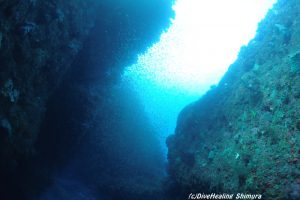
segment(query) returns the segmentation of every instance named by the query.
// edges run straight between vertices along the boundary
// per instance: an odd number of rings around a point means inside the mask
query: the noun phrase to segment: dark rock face
[[[236,62],[230,66],[229,70],[216,88],[212,89],[198,101],[186,107],[179,115],[175,134],[169,137],[167,142],[169,150],[169,166],[170,182],[176,189],[180,188],[183,197],[187,198],[189,193],[196,192],[257,193],[263,194],[263,199],[291,199],[297,197],[300,172],[299,151],[300,145],[299,116],[300,112],[299,85],[300,75],[299,71],[300,17],[300,5],[298,1],[279,1],[274,8],[260,24],[256,37],[247,46],[242,48]]]
[[[0,57],[1,67],[0,72],[0,174],[1,198],[8,199],[27,199],[32,199],[42,184],[37,180],[47,178],[49,170],[47,164],[59,163],[66,158],[68,151],[77,144],[78,137],[82,136],[78,125],[73,126],[72,122],[82,122],[90,118],[89,106],[94,105],[83,91],[94,83],[111,86],[118,78],[124,66],[133,61],[135,56],[142,51],[152,42],[157,39],[162,30],[167,27],[172,13],[171,8],[173,1],[118,1],[86,1],[76,0],[64,1],[12,0],[10,1],[0,1]],[[72,135],[64,134],[66,132],[74,134]]]
[[[22,190],[26,190],[27,184],[22,183],[25,177],[30,178],[30,176],[19,172],[28,168],[23,163],[30,162],[32,156],[37,153],[34,148],[38,132],[45,113],[47,99],[59,84],[66,71],[68,70],[75,56],[80,49],[84,39],[88,36],[89,31],[92,27],[95,20],[95,13],[97,6],[91,1],[70,1],[66,2],[58,1],[0,1],[1,18],[0,25],[1,29],[0,34],[0,59],[1,63],[0,88],[1,92],[0,99],[1,108],[0,111],[1,125],[0,160],[1,198],[8,199],[18,198],[22,199]],[[18,188],[18,185],[24,185],[23,189]],[[82,21],[83,18],[88,21]]]
[[[0,1],[1,16],[0,25],[1,26],[0,47],[1,73],[0,78],[1,87],[0,104],[1,102],[0,117],[7,122],[2,127],[6,130],[9,124],[10,134],[5,135],[7,142],[1,146],[1,152],[10,151],[12,160],[1,159],[1,163],[13,163],[16,156],[26,156],[34,153],[33,147],[45,109],[45,103],[48,96],[52,93],[71,64],[75,54],[74,44],[77,44],[78,51],[93,24],[95,11],[96,7],[92,6],[92,1],[76,2],[70,1],[66,3],[59,1]],[[82,22],[81,18],[86,18],[88,22]],[[3,145],[7,146],[2,149]]]

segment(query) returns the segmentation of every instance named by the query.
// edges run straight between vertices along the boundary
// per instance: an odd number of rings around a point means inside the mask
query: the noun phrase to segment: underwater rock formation
[[[71,146],[82,135],[76,135],[80,130],[75,131],[73,135],[64,134],[64,130],[71,132],[68,121],[60,121],[61,129],[48,129],[55,113],[58,119],[63,120],[71,116],[66,114],[69,108],[74,108],[74,122],[85,117],[85,97],[80,98],[80,89],[87,87],[92,81],[106,76],[110,78],[101,80],[103,85],[118,78],[124,66],[133,61],[135,56],[144,50],[151,43],[157,39],[163,29],[168,26],[172,15],[172,1],[143,1],[121,0],[109,1],[73,0],[67,1],[12,0],[8,1],[0,1],[0,58],[1,62],[0,85],[0,187],[1,198],[12,199],[31,199],[43,185],[35,179],[48,176],[48,164],[65,157],[64,150]],[[57,91],[66,91],[70,89],[64,99]],[[65,110],[50,110],[55,107],[54,103],[57,103],[56,107],[62,108],[67,105]],[[49,143],[44,142],[49,138]],[[51,158],[55,160],[46,160]],[[41,166],[44,160],[45,164]]]
[[[168,156],[169,164],[170,186],[181,192],[182,198],[188,198],[188,194],[192,192],[207,193],[211,192],[220,193],[247,193],[262,194],[263,199],[299,199],[300,169],[300,49],[300,5],[298,0],[287,1],[281,0],[268,13],[265,19],[260,23],[256,36],[246,47],[242,47],[235,63],[233,63],[219,84],[196,102],[189,105],[179,114],[175,134],[170,136],[167,141],[169,151]]]
[[[26,170],[24,165],[27,161],[32,162],[30,158],[39,152],[35,151],[34,147],[42,120],[46,109],[46,101],[51,94],[59,84],[72,62],[83,41],[88,35],[89,30],[93,27],[93,23],[95,19],[96,6],[93,1],[70,1],[66,2],[58,1],[34,1],[30,0],[26,1],[13,0],[13,1],[0,1],[0,58],[1,62],[0,85],[0,102],[1,106],[0,111],[1,124],[0,157],[0,188],[1,198],[8,199],[18,198],[23,199],[22,190],[26,190],[27,184],[21,183],[26,179],[30,179],[30,175],[26,175],[20,171]],[[25,184],[22,189],[17,187]],[[83,22],[82,18],[88,20]]]

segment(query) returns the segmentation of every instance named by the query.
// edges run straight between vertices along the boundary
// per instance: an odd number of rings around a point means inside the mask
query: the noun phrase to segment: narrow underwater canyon
[[[218,85],[214,87],[197,101],[185,107],[179,115],[175,132],[167,138],[168,156],[167,162],[157,133],[148,118],[138,96],[133,89],[121,80],[124,67],[135,62],[137,55],[145,51],[150,45],[159,40],[161,33],[169,27],[174,13],[172,9],[173,0],[145,0],[98,0],[43,1],[35,0],[1,0],[0,5],[0,106],[0,200],[114,200],[118,199],[131,200],[149,199],[154,200],[189,199],[191,193],[261,194],[263,199],[300,199],[300,79],[300,2],[296,0],[279,0],[259,26],[256,36],[246,47],[242,47],[238,56]]]

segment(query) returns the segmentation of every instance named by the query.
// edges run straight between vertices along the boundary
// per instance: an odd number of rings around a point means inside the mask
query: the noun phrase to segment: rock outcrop
[[[220,83],[197,101],[184,108],[178,117],[177,126],[175,134],[169,137],[167,141],[169,152],[168,156],[169,162],[169,171],[171,185],[181,192],[182,197],[188,198],[188,194],[192,192],[207,193],[211,192],[220,193],[243,193],[262,194],[263,199],[299,199],[300,169],[300,69],[300,5],[298,0],[287,1],[281,0],[268,13],[265,19],[260,23],[256,36],[246,47],[242,47],[237,60],[232,64]]]

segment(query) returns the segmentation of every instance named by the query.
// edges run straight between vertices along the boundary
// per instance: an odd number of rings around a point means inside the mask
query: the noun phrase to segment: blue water
[[[39,200],[99,200],[99,196],[96,195],[96,191],[95,187],[91,186],[90,186],[85,183],[78,177],[73,173],[71,168],[73,166],[69,164],[69,168],[67,168],[61,171],[54,176],[51,182],[52,182],[50,186],[46,189],[40,197]]]
[[[107,166],[103,166],[101,155],[98,158],[97,151],[103,151],[97,145],[101,146],[102,138],[97,138],[97,132],[93,133],[94,139],[100,144],[93,144],[88,151],[88,156],[93,153],[97,155],[90,156],[92,159],[82,159],[87,162],[86,165],[96,165],[91,168],[97,173],[96,177],[104,174],[97,172],[97,164],[101,163],[101,167],[111,173],[106,178],[114,178],[113,175],[116,174],[116,180],[104,182],[115,184],[114,181],[125,181],[120,187],[132,184],[132,187],[142,188],[144,183],[149,184],[144,187],[157,183],[155,173],[163,179],[166,175],[167,149],[165,142],[167,137],[174,133],[178,114],[187,105],[197,100],[212,86],[217,83],[227,68],[229,63],[216,70],[209,71],[207,66],[198,71],[196,64],[200,60],[198,55],[196,60],[185,60],[177,61],[185,64],[178,67],[176,63],[167,67],[179,68],[180,70],[173,74],[171,69],[164,71],[162,76],[158,73],[153,74],[151,70],[151,65],[155,70],[155,64],[166,64],[156,61],[159,59],[165,59],[168,64],[168,59],[174,59],[174,57],[163,57],[164,55],[159,54],[160,57],[150,56],[151,63],[141,63],[150,65],[145,66],[141,66],[143,71],[142,75],[139,70],[132,73],[125,72],[121,83],[115,87],[120,88],[129,88],[134,91],[142,106],[148,120],[139,117],[139,112],[135,116],[130,107],[136,107],[130,103],[131,99],[118,89],[116,93],[106,99],[107,102],[101,105],[109,105],[110,101],[120,107],[120,118],[113,116],[108,116],[109,123],[105,123],[111,125],[110,130],[114,130],[122,135],[122,136],[135,131],[144,131],[140,126],[149,122],[154,131],[150,130],[158,140],[162,149],[163,164],[160,159],[155,160],[151,157],[147,158],[147,155],[141,155],[139,160],[136,156],[142,150],[133,148],[134,146],[139,147],[140,143],[144,147],[147,142],[147,138],[139,136],[140,142],[130,139],[132,143],[126,141],[122,144],[123,137],[117,138],[118,134],[114,135],[109,133],[107,140],[103,139],[103,144],[108,145],[102,148],[109,148],[104,162],[108,162]],[[80,169],[76,163],[71,162],[61,169],[53,175],[51,184],[42,194],[38,200],[108,200],[112,198],[103,194],[99,194],[99,188],[83,179],[78,173]],[[99,112],[96,117],[96,119],[91,126],[104,132],[108,129],[97,126],[97,119],[103,123],[107,122],[101,119],[103,113]],[[152,146],[146,148],[143,152],[152,152]],[[145,170],[136,170],[135,165],[143,167]],[[114,150],[114,144],[121,149]],[[149,175],[142,174],[149,169]],[[125,148],[127,144],[133,144],[129,148]],[[160,184],[150,189],[156,190]],[[232,62],[236,55],[234,55],[231,60],[225,62]],[[237,54],[238,50],[236,47],[234,54]],[[149,177],[155,177],[152,182]],[[133,150],[135,153],[128,157]],[[172,46],[167,48],[176,48],[181,48]],[[189,69],[187,63],[193,67]],[[139,122],[139,118],[143,120],[143,123]],[[192,49],[194,54],[197,49]],[[157,168],[151,167],[157,164]],[[137,122],[135,127],[133,121]],[[186,72],[182,71],[184,69],[188,70]],[[201,76],[196,76],[198,72]],[[114,120],[119,122],[114,124]],[[84,164],[79,165],[84,168]],[[147,176],[149,180],[144,180]],[[203,74],[209,72],[212,74]],[[89,174],[90,177],[95,174]],[[192,85],[196,86],[191,89]],[[107,72],[107,76],[111,75]]]
[[[70,200],[96,200],[100,198],[97,198],[94,191],[86,185],[78,180],[67,177],[55,177],[53,181],[53,183],[44,193],[39,199],[40,200]]]
[[[163,150],[165,159],[167,155],[166,138],[170,135],[174,133],[176,125],[177,117],[180,111],[187,105],[201,97],[201,94],[195,93],[191,93],[187,91],[181,90],[177,88],[167,88],[154,82],[151,80],[143,79],[141,76],[138,80],[131,77],[125,77],[122,84],[129,85],[136,93],[144,108],[144,110],[151,124],[154,128]]]

